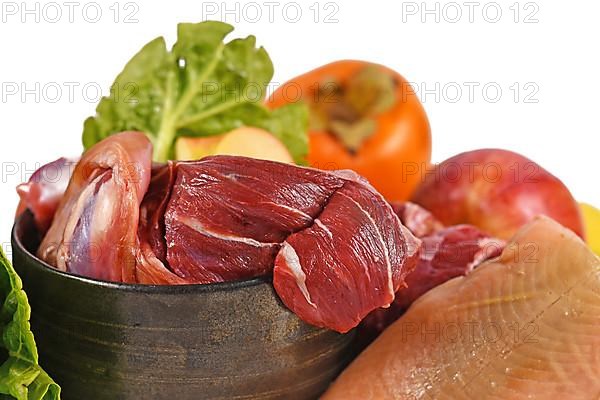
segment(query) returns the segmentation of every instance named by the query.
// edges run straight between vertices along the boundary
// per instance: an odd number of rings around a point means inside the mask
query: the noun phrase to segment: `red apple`
[[[497,149],[483,149],[463,153],[449,159],[429,170],[424,174],[422,183],[413,196],[413,201],[429,210],[445,225],[472,224],[494,236],[508,240],[521,226],[530,221],[537,215],[544,214],[569,228],[583,238],[584,229],[579,206],[565,185],[557,178],[534,162],[519,154],[509,151]]]

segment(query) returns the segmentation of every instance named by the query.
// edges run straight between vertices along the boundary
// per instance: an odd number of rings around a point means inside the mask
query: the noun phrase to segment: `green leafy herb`
[[[38,355],[33,335],[30,329],[29,321],[31,312],[27,297],[22,288],[22,282],[7,259],[1,249],[0,250],[0,356],[0,399],[33,400],[51,400],[60,399],[60,388],[42,369],[38,363]]]
[[[84,123],[83,142],[86,149],[111,134],[126,130],[137,130],[145,132],[154,143],[154,161],[165,161],[173,157],[175,139],[179,136],[209,136],[223,133],[241,126],[253,126],[267,129],[283,141],[296,161],[303,162],[308,150],[307,137],[308,112],[303,104],[288,105],[271,112],[263,104],[268,85],[273,75],[273,65],[266,51],[261,47],[257,48],[255,37],[250,36],[225,43],[225,37],[233,30],[232,26],[221,22],[208,21],[195,24],[178,24],[178,39],[170,52],[167,48],[162,36],[147,44],[129,61],[112,86],[110,96],[102,98],[96,109],[96,116],[88,118]]]

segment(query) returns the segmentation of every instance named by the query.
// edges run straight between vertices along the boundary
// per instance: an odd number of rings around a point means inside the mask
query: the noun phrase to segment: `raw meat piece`
[[[391,304],[406,275],[415,267],[420,242],[401,223],[389,204],[363,179],[351,171],[329,172],[243,157],[216,156],[193,162],[178,162],[151,166],[151,144],[141,133],[121,133],[104,140],[85,153],[76,169],[50,229],[38,251],[40,257],[59,269],[94,278],[122,282],[136,282],[148,284],[179,284],[223,282],[273,274],[275,289],[285,304],[307,322],[343,332],[354,327],[372,310]],[[125,173],[133,173],[132,179],[122,179]]]
[[[397,214],[401,221],[415,236],[420,237],[431,235],[444,228],[444,225],[430,212],[424,208],[414,203],[408,202],[392,202],[391,204],[394,211]]]
[[[504,241],[492,238],[475,227],[468,225],[459,225],[439,230],[434,234],[422,238],[422,246],[419,252],[419,259],[416,268],[406,278],[406,287],[397,292],[395,301],[389,308],[375,310],[364,319],[361,325],[361,334],[365,336],[367,341],[372,340],[397,319],[420,297],[433,288],[453,278],[466,275],[483,262],[500,254],[505,245]]]
[[[276,291],[287,306],[307,322],[344,332],[356,326],[365,315],[376,308],[387,306],[394,300],[394,293],[404,282],[404,278],[414,267],[420,241],[404,228],[390,206],[371,187],[355,174],[347,171],[334,173],[241,157],[215,156],[196,162],[177,163],[177,177],[165,214],[168,267],[177,275],[191,282],[205,283],[249,278],[272,273]]]
[[[446,399],[450,400],[487,399],[561,399],[565,400],[596,399],[600,391],[600,334],[600,259],[572,232],[546,217],[539,217],[519,231],[498,258],[485,263],[467,276],[456,278],[430,291],[416,302],[405,315],[388,329],[350,365],[321,399],[326,400]]]
[[[423,245],[420,252],[418,266],[412,273],[408,275],[406,280],[408,287],[402,290],[401,295],[397,297],[395,305],[405,310],[415,301],[429,290],[455,277],[467,275],[483,262],[500,254],[505,245],[504,241],[492,238],[472,225],[459,225],[443,229],[430,236],[423,238]]]
[[[284,303],[304,320],[314,325],[331,327],[340,332],[346,332],[354,327],[371,311],[391,304],[399,287],[404,285],[404,278],[415,266],[417,252],[420,242],[403,228],[389,206],[381,196],[361,183],[354,181],[346,181],[343,187],[334,194],[318,218],[312,226],[288,237],[276,259],[273,279],[275,288]]]
[[[148,190],[140,207],[140,216],[138,232],[141,241],[148,242],[151,248],[161,262],[166,263],[166,255],[165,230],[164,215],[170,198],[172,189],[176,178],[176,163],[170,161],[166,164],[154,165],[152,169],[152,175]]]
[[[135,276],[137,283],[155,285],[178,285],[192,283],[178,276],[174,273],[164,264],[162,260],[158,259],[152,248],[148,242],[139,242],[136,251],[136,263]]]
[[[61,158],[43,166],[36,171],[27,183],[20,184],[17,188],[17,192],[20,198],[20,202],[16,214],[18,216],[28,208],[33,214],[36,225],[40,234],[44,235],[50,226],[59,203],[65,192],[78,159]]]
[[[219,156],[208,158],[198,162],[183,162],[177,164],[177,178],[165,216],[168,264],[177,274],[193,282],[202,283],[236,280],[269,274],[273,268],[273,262],[282,242],[290,234],[311,225],[314,218],[334,191],[343,185],[343,180],[320,171],[240,157]]]
[[[152,145],[143,133],[133,132],[124,132],[107,138],[86,152],[74,171],[65,194],[60,203],[53,222],[38,250],[38,256],[58,269],[93,278],[121,282],[135,282],[135,257],[137,250],[137,230],[140,204],[149,184],[151,163]]]
[[[166,164],[154,165],[152,171],[152,176],[148,190],[140,207],[140,217],[138,231],[138,244],[136,270],[136,278],[138,283],[147,284],[158,284],[171,285],[188,283],[188,281],[178,276],[169,269],[166,259],[167,253],[165,238],[166,227],[164,221],[164,214],[169,201],[176,176],[176,164],[170,161]]]

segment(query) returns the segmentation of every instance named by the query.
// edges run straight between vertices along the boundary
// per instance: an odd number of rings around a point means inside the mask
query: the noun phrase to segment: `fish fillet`
[[[412,399],[525,399],[596,400],[600,398],[600,261],[575,234],[546,217],[538,217],[517,234],[498,258],[486,262],[468,276],[456,278],[432,290],[418,300],[401,319],[395,323],[355,360],[321,399],[327,400]]]

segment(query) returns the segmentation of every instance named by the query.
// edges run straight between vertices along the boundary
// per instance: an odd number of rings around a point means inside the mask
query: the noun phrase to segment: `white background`
[[[600,62],[598,51],[600,1],[514,1],[451,3],[385,1],[311,1],[237,3],[177,1],[143,2],[112,1],[57,3],[14,2],[0,1],[0,86],[16,94],[0,91],[0,160],[2,164],[0,194],[0,242],[7,244],[17,197],[13,188],[28,177],[36,166],[65,155],[77,155],[81,152],[80,137],[83,119],[94,112],[97,86],[106,91],[126,61],[145,43],[160,34],[173,41],[177,22],[192,22],[217,18],[236,25],[234,36],[256,35],[259,43],[267,48],[276,66],[275,82],[282,82],[313,67],[338,59],[351,58],[370,60],[391,66],[429,94],[421,94],[433,128],[435,162],[459,152],[482,147],[505,147],[525,154],[562,179],[578,199],[600,206],[598,118],[600,113]],[[458,100],[456,87],[462,87],[462,97]],[[467,85],[476,86],[471,98]],[[499,99],[495,91],[499,86],[503,92]],[[56,86],[63,88],[57,100]],[[75,87],[71,94],[67,85]]]

